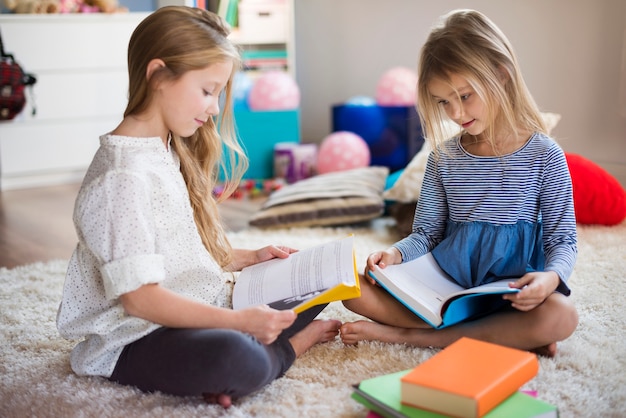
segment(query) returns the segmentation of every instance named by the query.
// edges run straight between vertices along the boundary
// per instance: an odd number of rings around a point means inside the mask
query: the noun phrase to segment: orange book
[[[401,378],[401,400],[403,404],[457,417],[480,417],[484,415],[518,390],[538,373],[539,363],[536,355],[530,352],[463,337],[419,365],[410,372]]]

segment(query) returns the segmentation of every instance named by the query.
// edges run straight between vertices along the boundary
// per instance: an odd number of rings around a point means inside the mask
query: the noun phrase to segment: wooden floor
[[[0,267],[12,268],[16,266],[41,261],[48,261],[54,259],[69,259],[76,244],[77,240],[72,220],[74,202],[79,188],[79,184],[67,185],[4,191],[0,191]],[[262,199],[248,200],[229,199],[220,205],[222,218],[229,230],[237,231],[246,228],[250,217],[262,204]]]

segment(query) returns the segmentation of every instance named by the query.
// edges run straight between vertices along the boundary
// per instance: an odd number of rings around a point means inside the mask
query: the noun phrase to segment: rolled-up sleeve
[[[145,284],[162,282],[165,278],[164,260],[162,255],[140,255],[113,261],[102,266],[100,271],[102,275],[105,292],[107,299],[111,300],[117,298],[123,294],[135,290]]]
[[[81,202],[79,207],[80,215],[74,218],[80,222],[79,228],[82,232],[82,238],[100,263],[100,269],[107,299],[114,299],[125,293],[135,290],[145,284],[162,282],[165,278],[164,257],[157,252],[156,231],[152,200],[153,196],[146,192],[151,188],[146,186],[145,181],[142,177],[122,171],[113,171],[91,185]]]

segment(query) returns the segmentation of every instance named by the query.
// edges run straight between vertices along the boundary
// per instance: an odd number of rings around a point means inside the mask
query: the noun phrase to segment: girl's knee
[[[353,312],[359,313],[359,308],[360,298],[353,298],[355,299],[342,300],[342,303],[345,308],[350,311]]]
[[[557,334],[556,341],[560,341],[565,339],[572,335],[578,325],[579,317],[575,306],[569,297],[567,297],[559,293],[555,293],[545,302],[549,302],[551,307],[550,314],[553,332]]]
[[[276,372],[274,362],[267,348],[251,336],[237,331],[227,330],[227,332],[219,343],[219,350],[220,366],[213,368],[214,372],[219,368],[220,383],[226,389],[220,392],[236,398],[247,395],[259,389],[274,379]]]
[[[359,277],[360,283],[361,294],[359,297],[345,300],[342,301],[343,306],[347,309],[355,313],[367,316],[367,312],[377,305],[378,305],[380,288],[373,284],[362,276]]]

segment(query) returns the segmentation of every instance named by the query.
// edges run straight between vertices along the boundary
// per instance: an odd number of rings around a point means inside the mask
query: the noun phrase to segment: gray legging
[[[323,309],[326,305],[319,305],[299,314],[294,324],[282,332],[275,342],[269,345],[264,345],[251,336],[242,332],[228,329],[204,329],[160,328],[125,347],[109,380],[126,385],[134,386],[143,391],[150,392],[158,391],[168,394],[183,396],[200,396],[204,394],[225,394],[235,399],[249,394],[259,389],[285,373],[295,360],[295,354],[288,339],[307,326]]]

